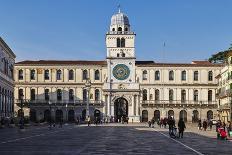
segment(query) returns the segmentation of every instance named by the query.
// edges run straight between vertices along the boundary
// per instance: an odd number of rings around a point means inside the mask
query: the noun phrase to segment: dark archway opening
[[[154,113],[154,120],[156,121],[160,120],[160,111],[159,110],[155,110]]]
[[[147,110],[143,110],[142,113],[142,122],[148,122],[148,111]]]
[[[30,111],[30,121],[35,122],[36,122],[36,110],[32,109]]]
[[[50,110],[45,110],[44,113],[44,118],[45,122],[50,122],[51,118],[51,114]]]
[[[63,121],[63,114],[62,110],[56,110],[56,122],[60,122]]]
[[[116,99],[114,103],[114,108],[115,122],[119,122],[122,121],[127,122],[128,120],[128,103],[126,99],[121,97],[117,99]]]
[[[179,115],[179,119],[181,119],[181,118],[185,121],[183,122],[187,122],[187,112],[185,110],[181,110]]]
[[[192,122],[195,123],[199,121],[199,112],[196,110],[194,110],[193,113]]]
[[[69,110],[68,113],[68,121],[70,122],[74,122],[75,120],[75,114],[74,110]]]

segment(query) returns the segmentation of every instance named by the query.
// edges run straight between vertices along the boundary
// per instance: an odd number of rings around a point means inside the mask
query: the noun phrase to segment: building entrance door
[[[126,99],[122,97],[121,97],[117,99],[116,99],[114,103],[114,111],[115,117],[114,115],[115,121],[116,122],[124,121],[128,121],[128,103]]]

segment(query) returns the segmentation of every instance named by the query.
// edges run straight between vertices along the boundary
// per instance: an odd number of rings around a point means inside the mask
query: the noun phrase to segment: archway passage
[[[62,110],[56,110],[56,122],[60,122],[63,121],[63,114]]]
[[[192,122],[195,123],[199,121],[199,112],[196,110],[194,110],[193,113]]]
[[[30,121],[35,122],[36,120],[36,110],[32,109],[30,111]]]
[[[142,113],[142,122],[148,122],[148,111],[147,110],[143,110]]]
[[[169,110],[168,113],[169,118],[170,116],[174,118],[174,111],[173,110]]]
[[[48,109],[44,111],[44,119],[46,122],[50,122],[51,118],[51,114],[50,109],[49,111]]]
[[[74,110],[69,110],[68,113],[68,121],[70,122],[74,122],[75,118],[75,114]]]
[[[115,122],[120,122],[121,120],[126,121],[127,121],[128,117],[128,103],[126,99],[121,97],[121,98],[116,99],[114,103],[114,108]]]
[[[95,123],[100,123],[101,118],[101,114],[100,110],[96,109],[94,112],[94,115]]]
[[[181,118],[185,121],[183,122],[187,122],[187,112],[185,110],[181,110],[179,114],[179,119],[181,119]]]
[[[156,121],[160,120],[160,111],[159,110],[155,110],[154,113],[154,120]]]
[[[214,111],[210,110],[208,111],[207,112],[207,118],[208,120],[213,119],[213,112]]]
[[[84,109],[83,111],[82,109],[82,113],[81,118],[82,116],[81,120],[84,121],[86,118],[86,109]]]

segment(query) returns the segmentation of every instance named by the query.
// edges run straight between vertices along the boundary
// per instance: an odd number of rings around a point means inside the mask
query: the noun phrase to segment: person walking
[[[202,124],[200,119],[198,122],[198,129],[201,130],[202,128]]]
[[[213,124],[212,119],[211,121],[210,119],[208,124],[210,128],[211,131],[212,129]]]
[[[172,117],[171,115],[168,119],[167,124],[168,122],[169,130],[169,135],[171,136],[173,134],[173,130],[175,126],[175,122],[173,118]]]
[[[205,119],[203,122],[203,128],[205,132],[207,128],[207,121]]]
[[[90,125],[90,116],[87,117],[87,123],[89,127]]]
[[[180,118],[179,122],[178,123],[179,137],[179,138],[183,138],[183,134],[185,129],[186,128],[185,123],[183,120],[183,118]]]

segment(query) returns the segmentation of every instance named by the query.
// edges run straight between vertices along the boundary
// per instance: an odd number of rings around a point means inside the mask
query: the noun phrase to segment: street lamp
[[[91,84],[91,80],[88,78],[86,81],[85,85],[87,92],[87,98],[86,111],[86,118],[90,117],[89,116],[89,96]]]
[[[20,100],[20,129],[24,129],[23,116],[23,100],[24,96],[22,93]]]
[[[49,122],[50,126],[50,130],[52,126],[52,121],[51,123],[52,119],[51,112],[51,107],[52,103],[49,99],[49,103],[50,115],[50,120]]]

